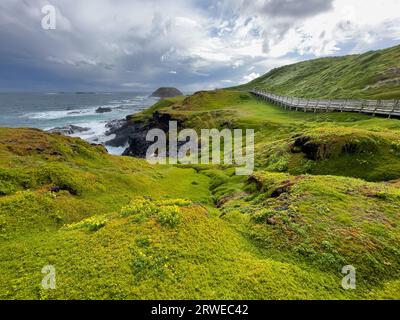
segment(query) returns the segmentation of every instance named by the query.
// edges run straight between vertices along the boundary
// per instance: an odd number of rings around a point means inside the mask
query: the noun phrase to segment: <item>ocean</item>
[[[106,125],[109,121],[123,119],[128,115],[139,112],[147,108],[156,102],[158,98],[151,98],[148,93],[0,93],[0,127],[27,127],[48,130],[58,127],[63,127],[69,125],[75,125],[81,127],[90,128],[86,131],[72,134],[70,136],[79,137],[91,143],[104,143],[113,137],[104,135],[108,129]],[[124,147],[114,147],[106,146],[109,153],[116,154],[120,154],[124,151]],[[107,112],[101,113],[95,112],[99,108],[108,108]]]

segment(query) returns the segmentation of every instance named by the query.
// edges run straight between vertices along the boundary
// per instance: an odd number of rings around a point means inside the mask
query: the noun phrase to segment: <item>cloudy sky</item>
[[[231,86],[249,81],[275,67],[317,57],[357,53],[392,46],[400,43],[400,0],[183,0],[0,0],[0,91],[39,91],[63,90],[124,91],[148,91],[159,86],[175,86],[187,92],[203,89]],[[42,7],[50,4],[56,8],[56,30],[46,30],[42,29]]]

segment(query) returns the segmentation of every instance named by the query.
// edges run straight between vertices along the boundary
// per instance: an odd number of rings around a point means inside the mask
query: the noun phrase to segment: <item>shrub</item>
[[[89,218],[88,218],[81,221],[77,223],[67,225],[63,228],[70,230],[81,229],[85,229],[93,232],[97,231],[106,225],[107,221],[107,219],[103,216],[94,216]]]
[[[146,218],[153,217],[162,225],[168,225],[172,227],[176,226],[180,221],[180,214],[179,207],[191,205],[191,201],[183,199],[175,199],[157,200],[153,201],[142,197],[134,199],[127,205],[121,208],[121,214],[123,217],[132,216],[136,216],[136,218],[142,219]]]
[[[148,216],[152,214],[153,212],[157,210],[157,208],[155,204],[151,201],[141,197],[142,198],[137,198],[132,200],[129,204],[121,208],[121,215],[124,217],[135,215],[141,215]]]
[[[192,203],[190,200],[182,199],[177,198],[179,199],[168,199],[164,200],[156,201],[156,205],[165,206],[180,206],[178,207],[184,206],[188,206],[192,204]]]
[[[168,267],[169,258],[165,256],[161,255],[156,252],[152,252],[151,250],[147,250],[144,252],[135,248],[132,253],[133,257],[131,264],[131,267],[137,281],[141,281],[145,278],[150,276],[162,279],[166,276],[166,274]]]
[[[156,214],[156,218],[158,222],[162,225],[168,225],[172,227],[176,226],[180,221],[181,215],[180,217],[180,212],[178,206],[173,205],[175,206],[164,206],[160,207]]]

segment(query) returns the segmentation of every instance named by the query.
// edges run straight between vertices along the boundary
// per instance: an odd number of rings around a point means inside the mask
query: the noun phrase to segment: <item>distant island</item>
[[[183,93],[179,90],[173,87],[161,87],[152,93],[151,97],[167,98],[172,97],[183,95]]]

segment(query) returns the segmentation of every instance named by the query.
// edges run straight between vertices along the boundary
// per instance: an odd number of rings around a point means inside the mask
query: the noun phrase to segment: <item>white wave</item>
[[[88,122],[80,122],[73,125],[76,125],[82,127],[90,128],[90,130],[81,132],[75,133],[70,136],[74,137],[78,137],[92,143],[103,143],[110,139],[110,138],[105,135],[105,133],[108,129],[106,127],[107,121],[90,121]]]
[[[109,129],[106,127],[107,121],[91,121],[89,122],[77,123],[78,126],[90,128],[90,130],[69,135],[73,137],[78,137],[87,141],[90,143],[103,144],[106,148],[109,153],[115,155],[121,155],[128,146],[128,145],[118,147],[114,147],[105,145],[105,141],[106,142],[114,138],[114,135],[105,135],[106,131]]]
[[[95,109],[72,109],[70,110],[63,110],[51,111],[41,112],[27,113],[23,115],[22,116],[22,117],[32,119],[46,119],[51,120],[63,118],[80,116],[85,115],[94,115],[95,113]]]

